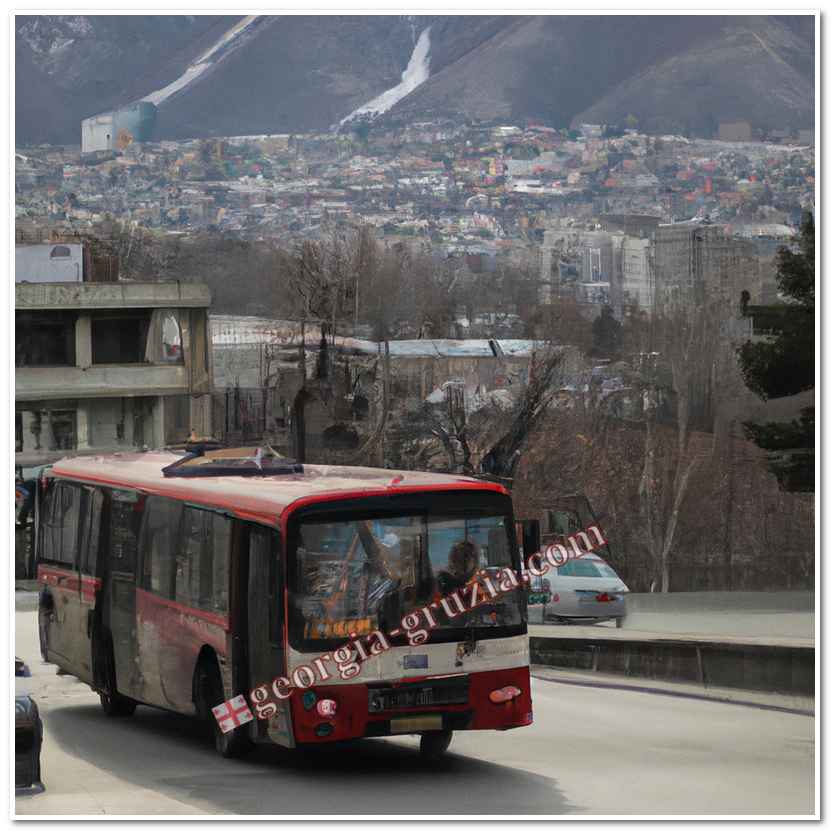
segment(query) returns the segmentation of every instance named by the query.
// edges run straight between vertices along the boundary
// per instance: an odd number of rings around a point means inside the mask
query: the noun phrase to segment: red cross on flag
[[[239,695],[229,700],[212,708],[212,711],[223,733],[226,733],[245,723],[252,721],[254,717],[243,695]]]

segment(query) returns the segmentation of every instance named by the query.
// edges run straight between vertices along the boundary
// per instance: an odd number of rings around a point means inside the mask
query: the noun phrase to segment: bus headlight
[[[489,694],[489,698],[492,703],[505,703],[521,695],[522,691],[518,688],[514,686],[509,686],[494,690]]]

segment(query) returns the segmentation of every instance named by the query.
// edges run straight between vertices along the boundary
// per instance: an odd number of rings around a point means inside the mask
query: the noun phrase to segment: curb
[[[40,588],[40,585],[37,580],[31,579],[33,580],[15,580],[15,591],[32,592],[38,592]]]
[[[791,696],[772,693],[760,693],[752,691],[702,687],[697,685],[686,685],[676,682],[663,682],[646,679],[626,678],[590,672],[566,671],[531,665],[531,677],[541,681],[572,686],[633,692],[750,707],[811,717],[815,717],[815,703],[813,698],[805,696]]]
[[[814,695],[815,653],[813,645],[793,645],[753,644],[686,638],[682,640],[663,638],[659,640],[641,639],[576,638],[531,636],[529,640],[531,663],[566,670],[578,670],[658,681],[680,682],[707,687],[715,687],[809,697]]]

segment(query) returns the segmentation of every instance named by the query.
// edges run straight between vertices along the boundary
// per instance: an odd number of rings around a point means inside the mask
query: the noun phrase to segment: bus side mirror
[[[530,519],[519,522],[522,533],[521,540],[523,562],[527,568],[528,557],[539,551],[541,546],[540,523],[538,519]]]

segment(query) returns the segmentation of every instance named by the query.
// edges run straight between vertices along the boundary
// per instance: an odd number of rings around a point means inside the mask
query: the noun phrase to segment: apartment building
[[[15,420],[16,464],[27,466],[48,463],[68,454],[153,448],[184,440],[192,428],[204,436],[211,433],[211,346],[208,328],[209,290],[204,284],[171,282],[122,282],[17,282],[15,317]]]

